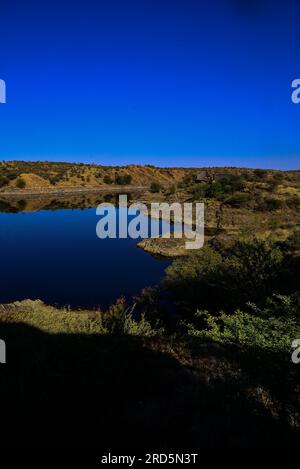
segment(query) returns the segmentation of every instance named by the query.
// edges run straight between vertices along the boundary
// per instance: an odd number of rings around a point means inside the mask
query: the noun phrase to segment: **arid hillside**
[[[170,169],[166,168],[162,169],[151,166],[143,166],[131,165],[123,167],[117,167],[102,166],[90,164],[53,163],[47,162],[24,162],[17,161],[13,162],[4,162],[0,163],[0,191],[5,192],[29,190],[41,190],[54,189],[89,188],[93,189],[104,186],[119,186],[130,185],[147,187],[153,182],[157,182],[163,185],[169,185],[181,181],[190,170],[175,168]]]
[[[292,191],[300,188],[300,171],[285,172],[256,170],[236,168],[208,168],[204,169],[190,168],[160,168],[149,165],[107,166],[103,166],[92,164],[82,164],[47,162],[32,162],[13,161],[9,162],[0,162],[0,192],[5,193],[31,191],[47,192],[49,190],[69,190],[74,188],[82,189],[112,188],[116,186],[150,187],[153,183],[165,187],[174,185],[178,188],[194,183],[198,184],[203,182],[210,183],[227,175],[245,176],[249,179],[254,175],[264,183],[273,179],[287,182],[291,182]]]

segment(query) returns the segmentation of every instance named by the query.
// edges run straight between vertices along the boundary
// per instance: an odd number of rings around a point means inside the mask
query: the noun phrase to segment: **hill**
[[[156,168],[152,166],[146,166],[130,165],[121,167],[119,166],[102,166],[91,164],[60,163],[46,162],[32,162],[12,161],[12,162],[0,162],[0,191],[5,192],[40,189],[43,191],[46,189],[69,189],[76,188],[95,189],[101,187],[121,186],[128,185],[148,187],[152,181],[165,185],[179,182],[190,170],[178,168]]]
[[[104,166],[93,164],[86,164],[55,162],[36,162],[11,161],[7,162],[0,162],[0,192],[5,193],[31,191],[39,191],[44,192],[56,190],[65,190],[69,191],[74,189],[93,190],[100,188],[111,188],[121,186],[148,187],[153,183],[157,183],[163,187],[175,185],[185,185],[186,183],[210,181],[215,178],[219,179],[227,175],[243,175],[248,177],[255,176],[262,181],[267,178],[272,179],[276,174],[278,179],[291,182],[293,190],[297,191],[300,186],[300,171],[281,172],[272,170],[267,171],[237,168],[160,168],[150,165]]]

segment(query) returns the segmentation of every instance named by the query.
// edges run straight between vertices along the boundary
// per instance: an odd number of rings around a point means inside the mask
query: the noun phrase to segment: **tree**
[[[255,241],[239,241],[232,247],[221,253],[215,251],[209,247],[205,247],[199,251],[191,254],[184,258],[176,260],[166,270],[167,275],[163,285],[171,293],[173,300],[179,307],[181,311],[191,311],[196,307],[216,312],[219,308],[225,310],[242,307],[249,301],[262,301],[275,290],[284,292],[287,283],[282,276],[284,271],[284,258],[281,249],[271,242],[253,240]]]

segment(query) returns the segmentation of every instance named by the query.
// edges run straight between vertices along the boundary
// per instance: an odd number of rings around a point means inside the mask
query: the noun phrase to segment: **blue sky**
[[[90,162],[105,164],[149,163],[164,166],[211,166],[215,165],[287,168],[300,168],[300,106],[291,102],[291,81],[300,77],[300,4],[298,0],[229,0],[203,1],[130,0],[26,1],[1,1],[0,56],[0,77],[7,83],[7,104],[0,106],[0,159],[55,160]]]

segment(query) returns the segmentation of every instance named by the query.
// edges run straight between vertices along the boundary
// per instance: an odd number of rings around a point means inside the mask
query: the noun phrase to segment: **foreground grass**
[[[149,323],[142,317],[139,321],[135,321],[126,306],[122,300],[111,306],[106,312],[83,310],[73,311],[69,309],[59,309],[45,304],[41,301],[26,300],[4,305],[0,305],[0,321],[4,324],[23,324],[34,327],[43,332],[50,334],[116,334],[120,333],[130,335],[151,336],[159,334],[161,330],[156,330],[152,329]]]
[[[0,321],[3,323],[25,324],[36,328],[43,332],[50,333],[100,333],[102,331],[97,322],[97,313],[92,313],[87,311],[73,312],[66,309],[59,309],[46,305],[40,301],[27,300],[5,305],[1,305],[0,310]]]
[[[137,320],[122,301],[112,306],[106,312],[83,310],[74,311],[67,309],[59,309],[45,304],[41,301],[26,300],[0,306],[0,325],[24,325],[32,327],[44,333],[50,334],[111,335],[125,335],[143,337],[167,337],[162,328],[153,328],[149,322],[143,316]],[[236,346],[248,351],[263,350],[282,353],[289,357],[292,341],[300,336],[300,320],[294,316],[281,318],[265,314],[265,316],[238,310],[232,315],[221,313],[216,316],[204,311],[198,311],[194,317],[206,322],[206,327],[197,328],[194,324],[182,323],[186,332],[184,336],[185,340],[198,338],[200,343],[206,344],[211,343]],[[291,310],[290,297],[279,297],[281,303],[287,303]],[[272,306],[275,310],[276,305],[275,298]],[[255,311],[258,307],[252,306]]]
[[[167,270],[165,279],[158,288],[146,289],[135,299],[135,306],[129,307],[121,300],[104,312],[60,310],[37,301],[24,301],[0,306],[0,337],[7,343],[7,364],[0,367],[1,424],[6,430],[2,446],[21,447],[93,447],[114,448],[157,450],[180,451],[184,448],[229,447],[298,447],[300,439],[300,366],[291,362],[292,342],[300,337],[299,246],[299,232],[295,231],[285,242],[253,240],[237,242],[234,246],[215,250],[209,247],[174,262]]]
[[[7,430],[2,445],[12,447],[87,447],[99,444],[106,448],[167,449],[214,447],[296,447],[299,440],[299,370],[290,361],[290,353],[284,350],[266,349],[258,343],[254,346],[246,341],[233,340],[232,323],[226,325],[225,334],[229,341],[220,341],[221,331],[214,326],[204,338],[194,333],[178,336],[165,335],[162,331],[154,331],[146,320],[136,321],[121,301],[106,313],[82,311],[57,310],[38,301],[26,301],[0,306],[0,336],[7,342],[7,364],[1,368],[0,381],[1,402],[5,403],[1,411],[1,422]]]

